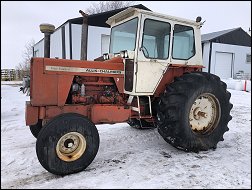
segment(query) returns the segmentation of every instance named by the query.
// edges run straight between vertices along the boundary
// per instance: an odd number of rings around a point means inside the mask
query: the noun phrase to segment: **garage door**
[[[232,76],[232,64],[233,54],[231,53],[216,52],[216,56],[214,68],[214,74],[219,76],[221,78],[231,78]]]

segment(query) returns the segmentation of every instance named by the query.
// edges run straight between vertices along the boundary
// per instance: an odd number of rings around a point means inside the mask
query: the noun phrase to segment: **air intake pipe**
[[[50,58],[50,36],[55,30],[55,26],[51,24],[40,24],[40,30],[43,34],[44,32],[44,57],[46,58]]]

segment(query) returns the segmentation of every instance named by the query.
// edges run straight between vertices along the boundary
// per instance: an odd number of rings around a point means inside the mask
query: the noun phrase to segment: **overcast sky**
[[[15,68],[22,59],[23,52],[27,43],[33,39],[37,42],[44,37],[43,36],[39,29],[39,24],[44,23],[49,23],[55,25],[56,28],[69,19],[79,17],[82,15],[78,12],[80,9],[84,11],[91,5],[90,1],[33,1],[1,1],[1,68]],[[161,13],[184,18],[195,20],[197,16],[201,16],[203,21],[207,20],[201,30],[202,34],[238,27],[242,27],[246,32],[251,26],[251,1],[183,1],[137,1],[137,4],[142,4],[155,12]]]

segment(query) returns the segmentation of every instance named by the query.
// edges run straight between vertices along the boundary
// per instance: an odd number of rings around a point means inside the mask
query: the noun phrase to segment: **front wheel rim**
[[[208,93],[204,93],[197,97],[196,99],[191,107],[189,115],[189,123],[191,128],[194,133],[201,134],[205,134],[209,133],[215,129],[219,122],[221,113],[220,104],[217,98],[212,94]]]
[[[86,149],[86,141],[83,135],[77,132],[69,132],[61,137],[57,143],[56,148],[56,152],[59,158],[64,161],[69,162],[70,162],[74,161],[78,159],[82,156]]]

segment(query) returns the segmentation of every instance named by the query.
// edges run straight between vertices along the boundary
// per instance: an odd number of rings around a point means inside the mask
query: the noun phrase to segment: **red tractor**
[[[229,100],[231,95],[226,89],[226,85],[218,76],[200,71],[203,67],[202,61],[201,38],[200,30],[202,23],[199,18],[195,21],[155,13],[134,8],[129,8],[111,17],[106,22],[111,25],[110,49],[108,54],[103,55],[104,61],[89,61],[43,58],[33,58],[31,62],[30,81],[30,101],[26,102],[26,125],[30,126],[31,133],[37,138],[36,151],[38,159],[43,167],[53,174],[64,175],[79,172],[88,167],[95,157],[99,147],[99,135],[95,124],[125,122],[137,128],[156,128],[164,140],[180,150],[197,152],[210,149],[215,149],[219,141],[223,141],[223,135],[228,129],[228,122],[232,119],[230,112],[232,105]],[[49,35],[53,32],[53,27],[49,25],[41,25],[41,31]],[[48,39],[45,34],[45,44]]]

